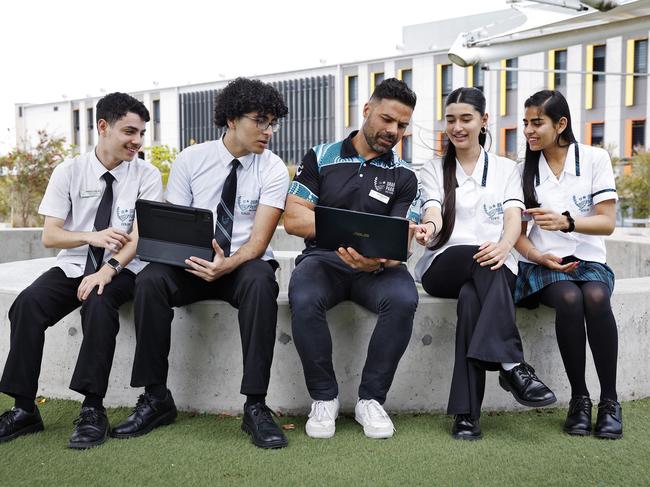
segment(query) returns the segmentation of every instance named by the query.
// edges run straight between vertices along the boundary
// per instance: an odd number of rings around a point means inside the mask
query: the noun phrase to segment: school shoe
[[[516,401],[523,405],[531,407],[540,407],[549,405],[556,402],[556,398],[553,392],[536,376],[533,368],[528,363],[522,363],[508,371],[500,368],[499,377],[499,383],[504,390],[511,392]]]
[[[177,410],[171,392],[167,390],[166,398],[158,399],[151,394],[146,392],[140,395],[131,415],[123,422],[111,430],[110,436],[114,438],[123,439],[144,435],[148,433],[157,427],[170,424],[177,418]]]
[[[479,419],[472,419],[469,414],[459,414],[454,416],[454,421],[451,432],[454,439],[467,440],[478,440],[482,438],[482,435],[480,427]]]
[[[340,407],[338,397],[331,400],[326,401],[320,400],[314,401],[311,406],[311,410],[309,414],[305,429],[307,435],[312,438],[331,438],[335,433],[335,422],[338,416]]]
[[[279,426],[275,423],[271,409],[266,404],[260,403],[244,406],[244,414],[241,429],[245,432],[250,435],[252,443],[261,448],[268,448],[273,449],[286,447],[289,442]]]
[[[591,434],[592,422],[592,409],[593,405],[591,399],[587,396],[573,396],[570,401],[567,416],[564,425],[564,431],[571,435],[586,436]]]
[[[370,438],[389,438],[393,436],[394,430],[394,426],[390,418],[380,403],[373,399],[369,400],[359,399],[355,408],[355,420],[363,426],[364,434]]]
[[[622,414],[622,410],[621,406],[618,402],[611,399],[603,399],[598,405],[598,411],[596,423],[593,435],[599,438],[612,439],[620,439],[623,435]]]
[[[75,427],[69,441],[68,447],[72,449],[86,449],[103,444],[107,439],[109,431],[109,422],[104,408],[88,407],[82,407],[79,417],[74,421]]]
[[[38,408],[35,406],[35,410],[31,413],[23,409],[14,407],[0,415],[0,443],[6,442],[14,439],[20,436],[41,431],[45,428]]]

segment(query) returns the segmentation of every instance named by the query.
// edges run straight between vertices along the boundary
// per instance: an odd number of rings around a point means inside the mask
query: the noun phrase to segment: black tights
[[[541,303],[556,309],[556,335],[560,351],[572,391],[572,395],[589,395],[585,380],[586,339],[588,338],[601,388],[601,400],[606,398],[617,400],[616,385],[618,336],[615,319],[611,307],[608,287],[600,281],[579,282],[569,281],[561,281],[546,286],[540,293]]]

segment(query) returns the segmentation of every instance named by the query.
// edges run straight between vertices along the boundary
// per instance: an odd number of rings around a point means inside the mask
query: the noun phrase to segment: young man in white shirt
[[[148,433],[155,427],[173,422],[176,417],[176,409],[171,393],[167,388],[168,359],[173,308],[206,299],[222,299],[239,309],[239,321],[243,352],[243,374],[241,393],[246,396],[242,428],[256,445],[263,448],[279,448],[287,445],[287,439],[272,417],[271,411],[265,404],[276,333],[278,285],[275,278],[276,262],[269,244],[283,210],[289,182],[288,172],[282,160],[266,148],[281,119],[289,113],[280,93],[270,85],[256,80],[238,78],[225,87],[216,98],[214,122],[219,127],[228,127],[222,139],[191,146],[185,149],[172,165],[165,199],[174,204],[211,209],[215,217],[214,259],[210,262],[193,256],[185,262],[191,269],[151,263],[137,281],[135,297],[135,321],[137,341],[131,385],[145,388],[132,414],[110,433],[114,438],[127,438]]]
[[[119,327],[118,307],[133,297],[135,276],[145,265],[135,257],[137,233],[134,223],[135,201],[139,198],[158,200],[162,199],[162,184],[159,170],[137,157],[149,117],[148,111],[142,103],[127,94],[113,93],[101,99],[95,108],[99,139],[94,151],[64,161],[54,169],[38,212],[45,216],[43,242],[45,246],[64,249],[57,256],[56,265],[42,275],[19,295],[10,309],[11,335],[10,349],[0,384],[0,391],[15,398],[15,407],[0,416],[0,443],[25,434],[43,430],[44,426],[38,409],[34,402],[37,391],[46,329],[80,306],[83,332],[82,342],[70,388],[86,396],[69,443],[69,448],[84,449],[104,443],[108,435],[109,425],[103,405]]]

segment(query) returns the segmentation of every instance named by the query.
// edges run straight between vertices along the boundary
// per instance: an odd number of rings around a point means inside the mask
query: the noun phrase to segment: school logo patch
[[[135,216],[135,208],[122,208],[118,206],[116,211],[118,218],[123,226],[130,226],[134,220]]]
[[[582,196],[573,195],[572,200],[575,205],[581,213],[585,213],[589,212],[593,204],[593,199],[591,194],[587,194]]]
[[[295,175],[295,177],[299,177],[303,170],[303,163],[301,162],[297,167]]]
[[[378,177],[375,177],[373,183],[375,191],[382,193],[390,195],[394,194],[395,188],[395,182],[391,181],[380,181]]]
[[[493,222],[500,221],[501,217],[504,213],[503,206],[501,202],[493,204],[483,204],[483,209],[486,216]]]
[[[242,214],[248,214],[251,212],[255,212],[259,203],[259,199],[248,199],[238,195],[237,200],[237,205],[239,209]]]

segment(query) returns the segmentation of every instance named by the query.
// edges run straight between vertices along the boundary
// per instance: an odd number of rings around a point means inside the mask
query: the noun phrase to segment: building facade
[[[648,74],[648,42],[650,27],[592,43],[575,45],[494,62],[487,65],[462,68],[450,62],[447,53],[456,33],[483,25],[510,11],[502,11],[405,27],[403,31],[404,44],[400,55],[351,63],[257,76],[261,80],[273,84],[284,96],[290,112],[269,147],[289,164],[296,164],[310,147],[323,142],[342,138],[360,125],[364,103],[381,80],[391,77],[402,79],[417,93],[418,101],[411,124],[397,150],[403,158],[419,166],[442,151],[444,144],[444,101],[448,93],[460,86],[474,86],[484,91],[488,102],[490,151],[515,158],[523,156],[525,145],[521,123],[525,98],[542,89],[556,89],[564,93],[570,104],[575,135],[582,143],[606,146],[615,156],[626,158],[645,148],[650,136],[650,115]],[[229,80],[208,83],[148,90],[132,93],[149,108],[152,118],[145,139],[145,146],[164,144],[178,149],[220,136],[212,122],[213,97]],[[16,131],[18,144],[33,144],[37,139],[39,130],[64,137],[82,151],[91,149],[96,141],[94,109],[98,97],[33,105],[21,104],[16,106]]]

